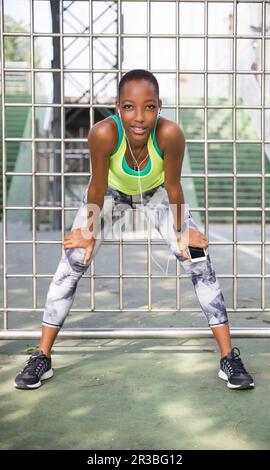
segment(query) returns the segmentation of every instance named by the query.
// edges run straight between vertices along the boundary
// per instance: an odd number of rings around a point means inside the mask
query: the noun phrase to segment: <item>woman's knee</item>
[[[86,250],[83,248],[72,248],[70,249],[66,249],[65,252],[67,258],[70,266],[74,271],[78,272],[83,273],[88,269],[89,263],[89,261],[86,265],[84,262],[84,258]]]

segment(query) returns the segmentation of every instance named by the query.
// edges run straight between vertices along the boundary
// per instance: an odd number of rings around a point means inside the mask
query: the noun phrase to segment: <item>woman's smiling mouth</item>
[[[145,127],[135,126],[131,126],[131,129],[133,133],[140,135],[144,134],[147,130],[147,128]]]

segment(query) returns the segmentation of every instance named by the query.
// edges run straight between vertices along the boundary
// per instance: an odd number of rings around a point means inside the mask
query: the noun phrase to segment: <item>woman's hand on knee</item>
[[[197,230],[190,228],[189,228],[182,234],[177,236],[177,241],[179,246],[179,250],[182,257],[186,259],[190,259],[190,257],[186,250],[189,246],[193,247],[197,247],[206,249],[208,246],[208,240],[206,236],[204,234]]]
[[[84,227],[80,227],[82,228],[77,228],[66,234],[62,243],[64,249],[84,248],[86,251],[83,262],[85,263],[90,261],[95,244],[96,240],[94,237],[89,238],[89,234]]]
[[[197,247],[205,249],[208,247],[208,240],[207,238],[203,233],[198,230],[191,228],[189,228],[188,235],[189,240],[188,242],[188,246],[195,247]]]

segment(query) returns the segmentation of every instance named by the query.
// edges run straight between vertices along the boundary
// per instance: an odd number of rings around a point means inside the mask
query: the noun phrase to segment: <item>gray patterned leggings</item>
[[[173,216],[170,208],[166,189],[163,185],[143,193],[143,203],[145,212],[179,261],[185,272],[190,275],[201,307],[211,328],[221,326],[228,323],[228,318],[223,295],[207,250],[207,260],[202,262],[194,263],[182,257],[179,253],[179,248],[173,230]],[[84,248],[64,249],[58,266],[48,291],[43,318],[44,325],[58,328],[62,326],[74,300],[78,281],[87,270],[91,261],[86,264],[82,264],[85,252]],[[118,222],[124,210],[134,208],[139,200],[138,196],[130,196],[113,189],[109,188],[106,194],[101,217],[101,228],[104,238],[107,222],[109,216],[113,226],[118,219]],[[80,207],[73,222],[72,229],[86,226],[87,216],[87,187]],[[185,208],[185,220],[191,228],[199,229],[189,211]],[[92,260],[101,246],[102,236],[97,238],[91,259]]]

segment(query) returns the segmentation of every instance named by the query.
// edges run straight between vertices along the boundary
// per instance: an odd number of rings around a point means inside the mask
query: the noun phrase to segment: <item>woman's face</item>
[[[142,80],[133,80],[125,83],[121,91],[120,101],[116,102],[117,111],[120,111],[122,122],[128,138],[135,144],[142,144],[146,142],[151,131],[155,126],[158,113],[162,103],[158,98],[154,85],[149,81],[141,79]]]

